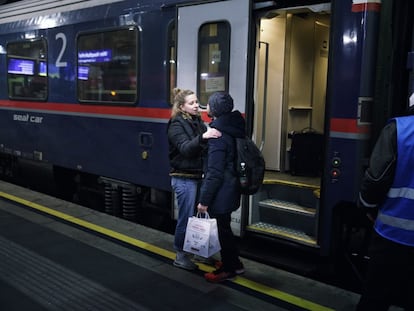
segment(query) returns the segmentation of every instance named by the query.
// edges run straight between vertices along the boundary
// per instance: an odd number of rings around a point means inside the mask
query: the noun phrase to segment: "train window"
[[[205,23],[199,28],[198,45],[198,76],[197,74],[198,95],[201,105],[206,105],[209,96],[216,91],[228,91],[229,72],[230,52],[230,25],[226,22]]]
[[[169,65],[167,68],[168,72],[167,79],[167,86],[168,86],[167,90],[169,90],[169,102],[171,106],[173,102],[172,94],[172,90],[176,85],[176,38],[175,40],[176,34],[176,29],[175,24],[176,23],[172,22],[169,24],[168,33],[168,55],[167,59],[169,60]]]
[[[132,104],[136,102],[137,98],[137,71],[138,31],[136,27],[130,27],[119,29],[96,33],[83,33],[78,36],[77,45],[77,80],[78,98],[80,102],[93,104],[95,103],[118,104]]]
[[[42,101],[47,99],[47,88],[48,84],[47,75],[47,51],[46,40],[42,38],[38,39],[7,43],[7,70],[8,92],[10,99],[19,99],[42,100]]]

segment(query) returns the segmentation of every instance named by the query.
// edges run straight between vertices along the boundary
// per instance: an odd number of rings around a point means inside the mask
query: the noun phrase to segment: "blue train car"
[[[77,1],[24,0],[0,6],[0,167],[3,178],[14,178],[29,164],[48,166],[53,173],[54,183],[63,198],[74,199],[86,194],[98,196],[105,211],[136,221],[152,212],[161,212],[171,219],[175,217],[174,201],[170,186],[166,126],[170,116],[170,90],[176,86],[195,90],[203,105],[214,91],[228,91],[235,98],[235,106],[246,118],[249,134],[261,148],[266,161],[267,171],[261,190],[255,195],[244,197],[233,218],[233,228],[242,241],[255,237],[295,246],[323,256],[332,256],[340,245],[352,238],[343,232],[352,227],[368,231],[355,205],[360,180],[375,137],[388,118],[403,113],[414,87],[412,81],[412,5],[410,1],[373,0],[292,1],[232,0],[223,1],[133,0],[97,0]],[[323,140],[315,174],[297,174],[292,171],[292,135],[308,132],[322,134]]]
[[[166,161],[165,120],[169,117],[166,78],[168,68],[163,62],[167,48],[167,40],[146,40],[144,29],[151,29],[152,38],[167,38],[168,24],[174,17],[174,11],[162,12],[159,3],[152,1],[144,2],[137,8],[134,3],[91,1],[63,1],[57,6],[47,1],[31,1],[27,3],[10,5],[10,11],[3,11],[1,34],[4,51],[1,62],[2,112],[2,151],[24,158],[47,162],[62,168],[84,172],[163,189],[168,189],[168,165]],[[139,16],[140,24],[128,25],[128,14]],[[165,17],[159,18],[160,12]]]

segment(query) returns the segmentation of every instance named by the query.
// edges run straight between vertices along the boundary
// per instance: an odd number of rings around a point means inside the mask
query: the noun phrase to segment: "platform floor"
[[[172,247],[173,236],[165,233],[23,188],[0,181],[0,310],[10,311],[53,310],[118,310],[122,311],[133,310],[262,310],[353,310],[359,298],[357,294],[243,258],[246,272],[234,280],[219,284],[207,283],[202,274],[214,268],[200,263],[198,271],[190,272],[174,267],[172,263],[175,256]]]

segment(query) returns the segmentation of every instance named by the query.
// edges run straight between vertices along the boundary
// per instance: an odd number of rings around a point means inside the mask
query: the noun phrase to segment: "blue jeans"
[[[174,249],[177,251],[182,251],[184,243],[185,235],[188,219],[190,217],[194,216],[197,202],[196,202],[199,180],[186,178],[172,177],[171,180],[171,185],[174,192],[177,200],[178,210],[178,216],[174,239]]]

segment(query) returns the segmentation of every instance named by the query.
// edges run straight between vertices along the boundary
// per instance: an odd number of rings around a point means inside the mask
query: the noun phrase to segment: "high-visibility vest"
[[[385,201],[381,206],[374,227],[378,234],[397,243],[412,246],[414,246],[414,116],[408,116],[391,119],[396,122],[397,134],[397,158],[395,174],[393,183],[387,194]]]

